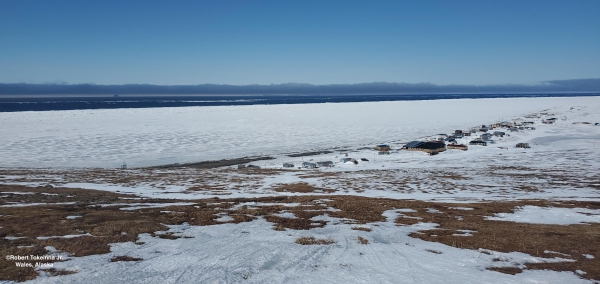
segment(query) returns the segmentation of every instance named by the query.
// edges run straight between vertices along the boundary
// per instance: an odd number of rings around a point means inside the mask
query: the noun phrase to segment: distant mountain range
[[[0,84],[0,95],[112,95],[116,94],[147,95],[157,94],[164,95],[294,95],[329,95],[342,94],[346,95],[355,94],[439,94],[458,93],[462,94],[507,93],[558,93],[581,92],[600,92],[600,79],[575,79],[571,80],[557,80],[545,81],[535,85],[518,85],[514,84],[494,85],[439,85],[427,83],[396,83],[376,82],[370,83],[318,85],[293,83],[264,85],[222,85],[212,84],[190,85],[161,85],[139,84],[111,85],[81,84],[36,84],[10,83]]]

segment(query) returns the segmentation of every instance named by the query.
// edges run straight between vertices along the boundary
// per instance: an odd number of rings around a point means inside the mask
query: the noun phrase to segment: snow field
[[[375,102],[326,104],[268,105],[134,109],[52,111],[0,113],[0,154],[3,158],[0,162],[0,167],[119,167],[124,160],[131,166],[138,167],[177,163],[194,162],[251,156],[274,155],[282,153],[299,152],[393,141],[408,141],[433,134],[504,120],[529,113],[564,106],[585,106],[591,109],[600,109],[600,97],[574,97],[568,98],[457,99],[453,100]]]
[[[276,231],[271,229],[272,224],[261,218],[252,222],[198,227],[185,225],[171,226],[170,232],[191,237],[172,240],[165,240],[145,234],[140,237],[141,245],[130,243],[113,244],[109,254],[74,258],[62,263],[55,263],[55,268],[76,269],[79,273],[58,277],[42,277],[30,282],[51,283],[161,283],[239,283],[325,283],[462,283],[475,281],[482,283],[591,283],[568,272],[540,271],[525,271],[516,275],[502,274],[484,269],[495,264],[494,258],[502,257],[510,263],[564,261],[559,258],[550,259],[536,258],[520,253],[482,253],[478,251],[460,249],[408,237],[409,233],[422,229],[435,228],[435,224],[421,223],[413,226],[397,227],[393,221],[398,214],[391,210],[384,213],[388,221],[369,224],[370,232],[352,230],[353,225],[325,216],[330,223],[326,226],[308,231]],[[334,239],[336,243],[328,245],[299,245],[293,241],[303,236]],[[110,258],[123,255],[142,258],[144,261],[111,263]],[[370,241],[367,245],[360,244],[356,239],[360,236]]]

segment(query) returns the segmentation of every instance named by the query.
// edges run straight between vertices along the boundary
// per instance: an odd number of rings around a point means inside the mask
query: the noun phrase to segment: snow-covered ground
[[[145,234],[139,239],[145,244],[121,243],[113,245],[109,254],[72,258],[68,261],[53,264],[56,269],[79,270],[76,274],[58,277],[42,277],[30,282],[49,283],[591,283],[570,272],[558,272],[546,270],[526,270],[516,275],[503,274],[485,269],[497,266],[520,266],[526,263],[569,261],[563,258],[540,258],[517,252],[507,253],[467,250],[412,238],[408,234],[423,229],[434,228],[436,224],[422,223],[411,226],[399,227],[393,224],[398,212],[391,210],[384,213],[388,221],[369,224],[370,232],[352,230],[353,225],[345,224],[338,219],[329,217],[319,218],[330,222],[327,226],[306,231],[276,231],[271,229],[272,224],[261,219],[246,223],[198,227],[186,225],[170,226],[170,231],[187,238],[165,240]],[[295,243],[296,239],[305,236],[330,239],[336,242],[328,245],[302,245]],[[109,262],[112,257],[124,255],[144,259],[132,262]],[[368,240],[367,245],[359,243],[358,236]]]
[[[474,210],[458,203],[495,200],[535,199],[600,201],[600,125],[600,97],[574,98],[486,99],[332,104],[178,108],[45,112],[0,113],[0,184],[47,185],[93,189],[132,194],[147,198],[180,198],[178,205],[193,205],[192,199],[277,196],[284,195],[351,195],[450,202],[457,203],[454,209]],[[328,221],[322,229],[277,231],[262,217],[247,223],[204,226],[170,225],[170,232],[186,238],[167,240],[145,234],[139,238],[143,244],[113,243],[110,254],[73,257],[68,261],[54,263],[57,269],[78,270],[76,274],[57,277],[40,277],[33,282],[49,283],[432,283],[590,283],[574,273],[543,270],[525,270],[513,276],[485,269],[494,266],[521,267],[526,263],[569,261],[568,257],[539,258],[519,252],[505,253],[462,249],[410,237],[409,233],[436,227],[431,222],[399,227],[393,221],[400,214],[414,212],[411,208],[385,211],[387,221],[365,224],[371,231],[352,230],[353,226],[324,214],[313,219]],[[512,132],[488,146],[470,146],[468,151],[448,150],[432,157],[422,152],[397,151],[405,142],[478,125],[514,119],[534,121],[536,129]],[[488,216],[488,220],[551,224],[600,223],[600,211],[591,209],[525,206],[512,212]],[[118,167],[124,159],[131,166],[141,166],[243,157],[253,155],[270,155],[276,159],[251,163],[261,166],[262,170],[239,170],[229,167],[214,169],[94,169],[65,167]],[[310,170],[296,168],[304,161],[335,161],[335,167]],[[294,240],[303,236],[335,240],[330,245],[299,245]],[[282,186],[304,183],[321,191],[303,193],[279,190]],[[141,203],[122,204],[123,210],[168,206],[168,203]],[[331,153],[301,157],[289,157],[284,153],[334,149]],[[391,155],[379,155],[371,147],[381,143],[392,145]],[[110,262],[111,257],[125,255],[142,259],[130,262]],[[558,117],[556,125],[541,124],[541,118]],[[266,204],[245,201],[237,206],[259,207]],[[273,215],[285,218],[295,217],[287,209]],[[338,162],[346,156],[358,159],[358,164]],[[515,143],[530,143],[531,149],[516,149]],[[227,214],[220,214],[219,223],[232,220]],[[283,169],[282,163],[295,163],[295,169]],[[461,237],[472,237],[476,232],[465,230]],[[358,242],[359,236],[368,240],[367,246]],[[531,113],[539,113],[539,118],[524,118]],[[3,206],[10,208],[26,204],[12,203]],[[85,218],[74,214],[65,220]],[[585,255],[586,259],[596,259],[599,255]],[[301,204],[289,203],[290,209]]]
[[[419,137],[523,116],[527,113],[558,109],[565,112],[565,106],[580,106],[591,112],[600,108],[600,97],[571,97],[564,98],[457,99],[451,100],[376,102],[321,104],[231,106],[133,109],[87,110],[0,113],[0,167],[119,167],[123,161],[135,167],[191,162],[304,151],[398,141],[406,142]]]

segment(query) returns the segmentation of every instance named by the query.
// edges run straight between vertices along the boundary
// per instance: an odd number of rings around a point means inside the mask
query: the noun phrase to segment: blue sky
[[[328,84],[374,82],[392,82],[448,84],[532,84],[547,80],[600,78],[600,0],[559,1],[306,1],[147,1],[18,1],[2,0],[0,4],[0,83],[72,83],[118,84],[139,83],[175,85],[180,84],[262,84],[297,83]]]

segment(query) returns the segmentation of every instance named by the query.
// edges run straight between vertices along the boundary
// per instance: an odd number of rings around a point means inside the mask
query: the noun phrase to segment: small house
[[[444,140],[445,141],[449,143],[456,143],[456,139],[455,138],[451,138],[449,137]]]
[[[317,164],[309,162],[303,162],[302,165],[303,168],[312,169],[313,169],[317,168]]]
[[[237,166],[237,169],[242,169],[246,168],[246,165],[241,164]]]
[[[388,151],[382,151],[378,152],[378,155],[388,155],[392,154]]]
[[[493,134],[485,133],[481,135],[480,134],[480,138],[483,140],[487,140],[491,139],[492,135]]]
[[[334,163],[331,161],[325,161],[323,162],[318,162],[316,163],[318,167],[334,167]]]
[[[470,131],[466,131],[462,133],[464,134],[462,135],[467,136],[471,136],[471,132]]]
[[[469,145],[476,145],[487,146],[487,142],[480,140],[473,140],[469,142]]]
[[[284,163],[283,166],[285,168],[293,168],[294,166],[294,164],[292,163]]]
[[[505,132],[499,131],[494,131],[493,135],[499,137],[503,137],[505,134]]]
[[[518,143],[517,145],[516,143],[516,148],[530,148],[530,147],[529,143]]]
[[[429,153],[434,152],[441,152],[446,150],[446,145],[444,142],[436,141],[413,141],[409,143],[408,143],[401,148],[410,151],[421,151]]]
[[[465,151],[468,150],[468,146],[463,144],[448,144],[447,147],[447,149],[454,149],[461,150]]]

